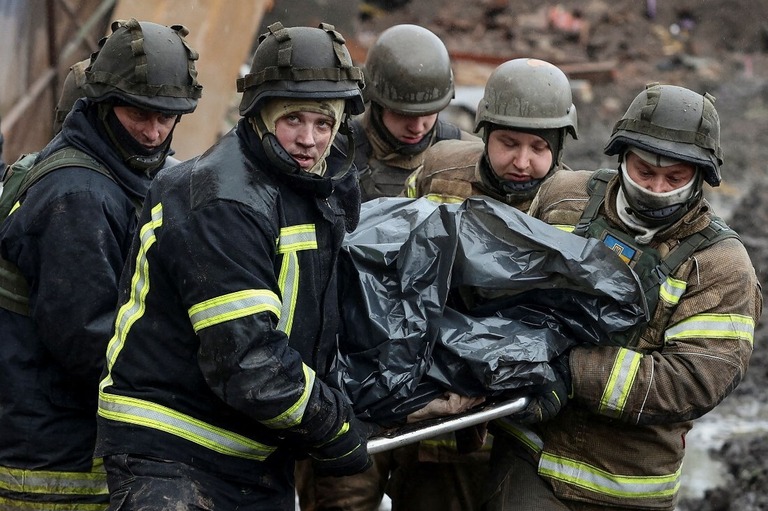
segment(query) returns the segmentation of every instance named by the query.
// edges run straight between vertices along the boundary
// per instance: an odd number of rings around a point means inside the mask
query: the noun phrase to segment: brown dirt
[[[374,11],[374,15],[360,22],[358,34],[372,36],[396,23],[415,23],[429,28],[442,38],[452,53],[467,53],[508,58],[530,56],[561,64],[615,61],[614,79],[605,83],[580,83],[574,100],[579,114],[579,139],[566,147],[566,161],[572,168],[594,168],[613,165],[613,159],[601,154],[611,129],[636,94],[649,82],[672,83],[714,95],[721,120],[721,140],[726,162],[722,169],[723,185],[706,193],[716,209],[741,235],[762,282],[768,282],[768,214],[766,166],[768,159],[768,34],[768,3],[751,0],[695,0],[659,1],[654,19],[646,15],[646,2],[634,0],[600,0],[553,2],[528,2],[521,0],[434,0],[402,1],[368,0],[379,7],[405,3],[389,10]],[[680,503],[679,510],[768,510],[768,436],[764,432],[730,437],[711,456],[722,461],[729,472],[727,484],[707,491],[704,499],[687,499]],[[730,397],[706,417],[718,418],[751,410],[753,415],[766,418],[766,405],[760,397],[768,381],[768,354],[763,346],[768,320],[758,326],[751,366],[743,382]],[[560,5],[567,15],[580,15],[581,31],[568,32],[547,24],[548,9]],[[673,36],[674,24],[684,27],[681,33]]]

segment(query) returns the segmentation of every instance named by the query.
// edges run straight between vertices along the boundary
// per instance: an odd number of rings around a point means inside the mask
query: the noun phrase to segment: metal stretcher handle
[[[478,409],[474,409],[459,415],[437,419],[427,420],[407,425],[400,428],[388,431],[379,436],[369,439],[367,443],[368,454],[373,454],[386,451],[413,443],[445,433],[451,432],[506,416],[524,409],[528,402],[528,397],[521,397],[510,401],[498,402],[482,406]]]

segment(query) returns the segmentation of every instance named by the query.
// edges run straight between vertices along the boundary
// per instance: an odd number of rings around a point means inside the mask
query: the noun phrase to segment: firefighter
[[[105,459],[114,509],[191,509],[294,510],[295,500],[293,471],[296,457],[311,456],[320,474],[348,476],[371,465],[365,443],[370,428],[355,419],[348,399],[322,382],[336,353],[336,336],[339,323],[337,261],[344,234],[356,226],[361,198],[351,163],[332,151],[332,142],[339,131],[347,141],[346,155],[352,151],[347,116],[363,112],[363,72],[353,65],[342,35],[326,23],[317,28],[285,27],[277,21],[260,38],[249,73],[236,83],[242,94],[238,124],[201,156],[161,172],[151,187],[121,285],[115,331],[107,351],[107,368],[99,392],[99,432],[96,452]]]
[[[650,84],[631,103],[623,117],[616,123],[604,153],[618,156],[618,170],[559,172],[543,184],[531,207],[530,214],[579,235],[602,240],[639,275],[648,305],[649,322],[617,339],[617,346],[574,347],[553,372],[553,382],[531,401],[530,406],[518,416],[494,423],[494,442],[491,460],[491,492],[486,510],[519,509],[585,510],[600,509],[674,509],[677,501],[686,435],[695,420],[714,408],[737,386],[745,374],[753,346],[755,327],[763,308],[760,286],[748,254],[736,234],[716,216],[703,196],[703,183],[717,187],[721,181],[720,125],[713,98],[679,86]]]
[[[449,139],[476,139],[452,124],[438,119],[438,115],[454,98],[454,81],[449,54],[443,42],[428,29],[416,25],[404,24],[391,27],[383,31],[368,52],[364,67],[366,79],[365,97],[369,102],[365,114],[351,122],[356,136],[355,163],[358,169],[363,201],[399,194],[407,177],[422,165],[425,151],[437,141]]]
[[[482,133],[482,142],[449,140],[435,144],[426,153],[423,168],[408,178],[405,195],[412,197],[426,197],[438,202],[460,202],[471,196],[488,196],[526,212],[541,183],[563,167],[562,156],[567,135],[577,138],[577,112],[573,103],[569,80],[559,68],[542,60],[522,58],[503,63],[493,71],[488,80],[476,116],[476,132]],[[396,462],[387,491],[396,510],[421,509],[479,509],[488,472],[491,440],[485,440],[486,430],[484,425],[431,439],[399,450],[395,455]],[[446,487],[445,480],[453,483]]]
[[[0,329],[4,332],[0,363],[0,468],[4,481],[0,499],[1,509],[105,509],[108,499],[106,477],[101,460],[95,459],[97,388],[104,365],[104,355],[114,321],[118,282],[137,222],[137,214],[156,169],[163,165],[174,128],[182,116],[195,110],[201,91],[195,72],[196,53],[186,44],[184,27],[170,27],[134,20],[112,23],[113,32],[93,58],[85,73],[84,94],[64,123],[63,129],[40,153],[31,172],[44,165],[51,170],[27,190],[0,228],[0,298]]]
[[[408,178],[404,195],[411,197],[427,197],[438,202],[460,202],[469,196],[480,195],[491,197],[527,213],[532,200],[542,183],[563,167],[562,157],[567,135],[577,139],[577,115],[568,78],[559,68],[545,61],[529,58],[509,60],[496,68],[488,78],[476,115],[476,132],[481,132],[483,142],[461,141],[444,141],[430,148],[426,154],[423,169]]]

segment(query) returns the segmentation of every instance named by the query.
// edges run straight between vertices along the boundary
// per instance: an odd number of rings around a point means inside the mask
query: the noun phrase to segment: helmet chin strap
[[[139,172],[151,172],[162,167],[169,152],[174,130],[180,116],[176,120],[173,127],[163,142],[157,149],[150,151],[140,144],[125,128],[114,113],[114,104],[108,102],[98,103],[98,116],[101,121],[110,140],[118,151],[123,159],[130,168]]]

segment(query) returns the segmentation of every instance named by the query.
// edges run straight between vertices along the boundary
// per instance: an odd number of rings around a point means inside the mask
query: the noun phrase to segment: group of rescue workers
[[[673,85],[651,84],[639,92],[613,130],[603,152],[617,157],[617,170],[572,171],[564,162],[566,138],[578,136],[577,117],[567,76],[555,65],[529,57],[501,64],[489,77],[476,113],[475,137],[438,117],[455,95],[449,52],[436,34],[416,25],[397,25],[382,32],[360,68],[353,63],[342,35],[327,23],[316,28],[270,25],[257,46],[249,73],[236,81],[241,97],[238,124],[197,157],[170,165],[172,134],[183,115],[194,111],[202,93],[186,28],[133,20],[116,22],[96,53],[74,67],[56,114],[61,124],[51,142],[37,154],[30,176],[43,169],[0,225],[0,508],[11,510],[137,510],[142,509],[292,510],[298,493],[302,511],[376,511],[386,492],[394,510],[510,510],[675,509],[688,430],[738,385],[747,368],[762,304],[760,286],[745,247],[703,198],[703,184],[721,184],[720,124],[712,96]],[[576,346],[550,362],[553,380],[531,388],[526,409],[502,419],[369,457],[365,443],[380,427],[357,419],[343,390],[329,385],[340,325],[337,262],[343,239],[356,228],[362,201],[396,196],[456,203],[475,195],[498,201],[576,235],[603,240],[637,273],[648,307],[648,321],[614,346]],[[447,393],[403,419],[403,423],[466,412],[484,398]]]

